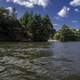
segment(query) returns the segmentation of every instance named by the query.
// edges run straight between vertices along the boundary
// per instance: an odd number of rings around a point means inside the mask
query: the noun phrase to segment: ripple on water
[[[0,80],[74,80],[74,79],[76,80],[80,79],[79,75],[76,74],[80,74],[80,64],[77,64],[79,63],[75,61],[75,59],[67,57],[67,55],[69,55],[68,53],[66,56],[64,51],[67,51],[64,49],[63,53],[61,53],[62,52],[61,49],[60,49],[60,54],[57,53],[55,54],[56,51],[53,49],[52,50],[48,47],[43,47],[44,45],[45,44],[41,44],[39,48],[39,43],[37,48],[36,49],[36,45],[28,44],[30,46],[32,47],[26,47],[27,45],[27,43],[25,46],[24,42],[21,46],[21,42],[20,44],[15,45],[17,44],[10,45],[12,44],[7,44],[5,48],[5,44],[3,47],[1,45],[0,52]],[[57,47],[59,48],[63,48],[65,47]],[[70,76],[72,75],[76,77],[74,77]],[[58,44],[63,46],[62,44]],[[52,47],[53,48],[55,47],[56,46]],[[48,46],[48,44],[46,45]],[[59,52],[58,50],[57,52]]]

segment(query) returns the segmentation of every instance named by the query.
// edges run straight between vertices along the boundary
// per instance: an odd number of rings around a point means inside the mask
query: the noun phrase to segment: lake
[[[21,42],[23,43],[19,42],[18,43],[16,42],[0,42],[0,80],[80,80],[80,42],[69,42],[63,43],[56,41],[55,42],[51,42],[37,43],[31,43]]]

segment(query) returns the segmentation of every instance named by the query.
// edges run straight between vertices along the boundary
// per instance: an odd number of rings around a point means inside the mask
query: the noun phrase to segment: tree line
[[[11,14],[9,10],[2,7],[0,9],[0,41],[32,41],[37,42],[48,41],[50,39],[56,39],[62,41],[76,41],[80,40],[80,30],[72,29],[66,25],[63,25],[63,27],[60,27],[62,28],[58,31],[55,30],[53,24],[52,24],[48,15],[41,16],[41,15],[36,13],[36,14],[31,13],[33,12],[28,13],[30,12],[23,13],[25,14],[19,19],[16,18],[16,14],[15,13],[16,9],[14,7],[12,12]]]
[[[54,32],[55,31],[51,22],[48,15],[41,16],[40,14],[35,14],[26,12],[20,19],[17,19],[15,13],[15,9],[14,7],[12,13],[8,12],[10,11],[6,9],[1,7],[0,10],[0,40],[3,41],[46,41],[51,37]]]
[[[55,39],[63,42],[72,41],[80,41],[80,29],[74,29],[66,25],[64,25],[61,27],[62,28],[57,31],[56,32],[54,36],[53,35],[53,39]]]

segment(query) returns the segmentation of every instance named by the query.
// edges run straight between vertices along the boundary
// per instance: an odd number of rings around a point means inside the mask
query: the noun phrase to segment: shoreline
[[[48,42],[57,42],[58,40],[49,39]]]

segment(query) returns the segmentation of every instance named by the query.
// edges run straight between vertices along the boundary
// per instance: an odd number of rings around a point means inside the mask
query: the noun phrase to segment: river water
[[[19,42],[18,43],[12,42],[0,42],[0,80],[80,80],[80,42],[72,42],[62,43],[57,41],[57,42],[38,43],[29,43],[21,42],[23,43]]]

